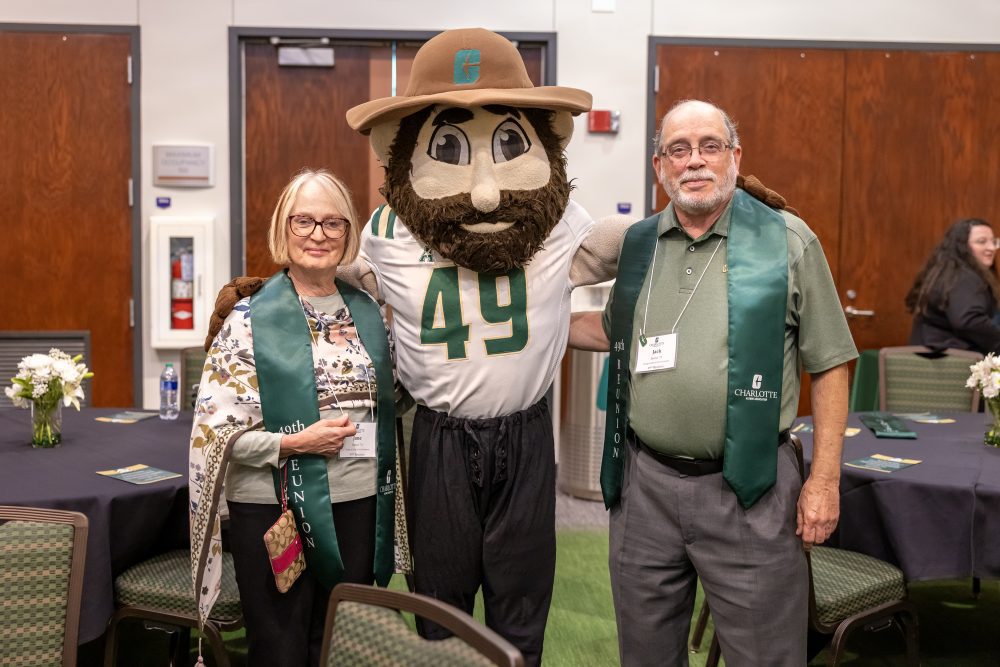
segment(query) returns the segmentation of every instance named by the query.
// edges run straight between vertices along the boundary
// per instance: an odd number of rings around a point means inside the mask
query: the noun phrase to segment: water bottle
[[[179,412],[178,375],[174,369],[172,363],[167,363],[163,371],[160,376],[160,398],[159,417],[163,420],[174,420],[178,418]]]

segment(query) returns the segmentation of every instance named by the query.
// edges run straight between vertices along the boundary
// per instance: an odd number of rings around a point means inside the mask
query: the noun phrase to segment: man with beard
[[[597,317],[588,318],[593,349],[612,349],[608,396],[617,399],[608,411],[602,487],[610,515],[610,568],[622,665],[687,665],[686,647],[697,579],[701,579],[727,664],[772,666],[805,664],[808,610],[807,550],[830,536],[838,520],[840,459],[847,412],[847,362],[857,356],[823,252],[816,237],[799,217],[766,207],[735,187],[742,150],[734,123],[719,107],[690,99],[674,106],[664,117],[655,141],[654,168],[671,201],[664,211],[632,226],[623,240],[618,277],[600,327]],[[815,432],[811,474],[803,486],[788,433],[798,405],[800,368],[810,373]],[[574,340],[579,343],[587,326],[582,319],[574,325]]]

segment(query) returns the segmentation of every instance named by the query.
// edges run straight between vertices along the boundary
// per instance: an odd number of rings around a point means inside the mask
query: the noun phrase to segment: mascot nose
[[[473,181],[470,195],[473,206],[482,213],[488,213],[494,211],[499,206],[500,192],[492,167],[492,159],[487,158],[476,159],[473,171]]]

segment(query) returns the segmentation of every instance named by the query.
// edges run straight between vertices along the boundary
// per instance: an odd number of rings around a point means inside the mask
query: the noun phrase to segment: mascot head
[[[549,86],[535,88],[514,45],[503,37],[483,29],[446,30],[426,43],[416,54],[406,92],[401,96],[373,100],[348,110],[347,119],[353,129],[370,135],[371,145],[387,169],[382,194],[418,240],[458,265],[480,272],[503,272],[523,265],[537,252],[562,215],[568,201],[570,186],[566,177],[564,149],[573,132],[572,115],[591,109],[591,95],[579,89]]]

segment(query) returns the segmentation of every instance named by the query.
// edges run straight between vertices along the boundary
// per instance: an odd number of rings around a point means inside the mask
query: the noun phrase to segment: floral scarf
[[[249,297],[236,304],[209,349],[198,391],[189,455],[189,478],[192,580],[195,588],[200,624],[207,620],[221,590],[222,558],[220,508],[224,502],[224,482],[234,442],[246,431],[264,429],[254,360]],[[316,384],[321,406],[332,403],[335,394],[341,408],[368,407],[375,392],[374,382],[375,374],[371,361],[361,344],[346,306],[331,314],[316,311],[306,299],[300,298],[312,338]],[[401,490],[396,495],[396,570],[408,571],[410,566]],[[397,480],[401,479],[397,457]]]

